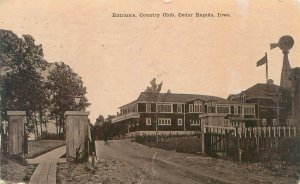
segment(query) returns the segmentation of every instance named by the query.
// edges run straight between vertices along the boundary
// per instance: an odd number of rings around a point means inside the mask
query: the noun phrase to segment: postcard
[[[260,1],[238,0],[221,1],[147,0],[110,1],[104,0],[76,0],[72,1],[52,0],[0,0],[0,112],[1,168],[0,183],[136,183],[140,184],[153,183],[299,183],[300,132],[300,0],[274,0]]]

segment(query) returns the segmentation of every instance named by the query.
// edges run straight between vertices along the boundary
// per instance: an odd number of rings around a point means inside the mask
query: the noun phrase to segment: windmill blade
[[[271,43],[270,46],[270,50],[274,49],[274,48],[278,47],[278,43]]]

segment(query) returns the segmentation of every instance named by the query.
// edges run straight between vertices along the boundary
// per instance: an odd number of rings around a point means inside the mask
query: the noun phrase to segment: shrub
[[[43,132],[42,133],[40,139],[43,140],[54,140],[58,139],[62,140],[63,139],[62,135],[61,137],[58,137],[56,133],[52,133],[45,131]]]
[[[167,150],[174,150],[178,152],[188,153],[195,154],[201,151],[201,141],[200,137],[196,136],[178,135],[167,135],[169,136],[160,135],[158,139],[158,143],[156,140],[156,135],[144,135],[142,136],[136,136],[136,142],[139,143],[152,147],[154,147]]]

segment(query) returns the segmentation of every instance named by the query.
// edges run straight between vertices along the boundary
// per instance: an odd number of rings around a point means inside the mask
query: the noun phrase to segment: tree
[[[101,115],[100,114],[96,120],[95,124],[93,125],[97,126],[101,126],[104,122],[104,117]]]
[[[94,126],[96,130],[96,135],[97,139],[100,139],[102,137],[101,132],[102,134],[101,130],[102,129],[100,129],[104,122],[104,117],[101,115],[99,115],[98,118],[97,117],[95,124],[94,122]]]
[[[32,71],[36,71],[37,69],[41,70],[45,70],[47,66],[47,61],[43,58],[44,56],[43,52],[42,45],[35,45],[35,39],[30,35],[22,35],[23,38],[18,38],[17,35],[10,31],[0,29],[0,67],[5,68],[11,72],[16,72],[21,70]]]
[[[27,127],[30,132],[37,129],[37,123],[36,115],[39,114],[39,119],[43,120],[43,115],[47,106],[47,95],[43,84],[45,79],[41,76],[41,71],[45,70],[48,64],[44,59],[42,45],[35,45],[35,41],[33,37],[29,35],[23,35],[23,38],[18,38],[17,35],[10,31],[0,30],[0,67],[5,69],[5,74],[1,80],[1,105],[3,112],[7,112],[7,110],[25,110],[27,115],[27,121],[28,119]],[[42,129],[42,121],[40,121],[41,131]],[[36,136],[39,133],[35,130]]]
[[[49,74],[47,78],[46,86],[49,91],[50,95],[50,117],[55,120],[56,129],[59,136],[62,128],[64,133],[65,131],[64,127],[65,123],[65,112],[72,110],[85,110],[90,104],[85,96],[87,92],[86,91],[86,87],[83,87],[83,82],[80,76],[72,70],[69,66],[62,62],[56,62],[53,69],[49,71]],[[80,105],[76,105],[74,101],[74,96],[81,96],[82,98],[79,104]]]
[[[112,118],[116,117],[112,115],[108,115],[108,117],[104,119],[102,119],[103,117],[104,116],[100,115],[99,116],[96,120],[95,126],[97,133],[98,139],[107,140],[112,139],[119,136],[122,133],[119,127],[112,123]]]
[[[4,78],[3,88],[1,94],[3,98],[2,103],[4,112],[11,110],[25,110],[27,115],[28,124],[32,124],[35,126],[29,126],[29,132],[34,131],[37,137],[38,135],[38,124],[40,124],[40,128],[42,133],[42,125],[46,123],[44,120],[48,105],[48,99],[49,95],[47,93],[45,89],[44,82],[42,78],[38,73],[34,73],[29,76],[25,76],[22,72],[20,73],[8,73]]]
[[[162,86],[163,82],[161,82],[161,83],[157,85],[156,82],[156,78],[152,78],[154,79],[150,82],[151,86],[146,88],[145,93],[146,91],[147,95],[155,105],[155,118],[156,134],[156,140],[158,143],[158,122],[157,115],[158,117],[157,105],[158,97],[160,93]]]

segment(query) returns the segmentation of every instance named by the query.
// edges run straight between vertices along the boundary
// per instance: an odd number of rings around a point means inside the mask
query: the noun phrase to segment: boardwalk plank
[[[53,174],[51,175],[56,174],[57,168],[57,164],[53,163],[51,163],[49,172],[49,176],[51,174]]]
[[[54,175],[48,175],[48,177],[47,184],[56,184],[56,174]]]
[[[57,164],[55,163],[42,163],[38,165],[38,166],[31,177],[29,184],[56,184],[56,176]]]
[[[50,168],[50,164],[48,162],[46,165],[45,163],[42,171],[41,171],[38,183],[41,184],[46,184],[48,179],[48,176]]]
[[[29,184],[37,184],[41,173],[43,169],[45,164],[41,163],[43,164],[39,164],[35,170],[32,176],[31,177]]]
[[[49,172],[48,177],[47,183],[50,184],[56,184],[56,176],[57,164],[53,163],[51,163]]]

